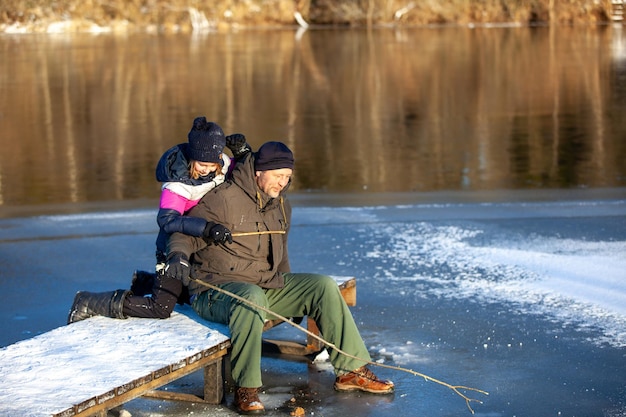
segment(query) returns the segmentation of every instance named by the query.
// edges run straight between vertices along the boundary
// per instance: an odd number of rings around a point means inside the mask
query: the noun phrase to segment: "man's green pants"
[[[329,349],[330,360],[337,375],[352,371],[364,365],[370,357],[352,316],[341,294],[337,284],[330,276],[316,274],[289,273],[284,274],[285,286],[279,289],[263,289],[253,284],[236,282],[218,285],[224,289],[285,317],[302,317],[306,315],[315,321],[323,338],[341,350],[363,360],[354,359],[341,354],[334,349]],[[209,290],[198,295],[193,302],[193,308],[203,319],[228,325],[231,333],[231,372],[236,385],[240,387],[257,388],[262,386],[261,367],[262,333],[265,319],[275,318],[242,302],[215,290]]]

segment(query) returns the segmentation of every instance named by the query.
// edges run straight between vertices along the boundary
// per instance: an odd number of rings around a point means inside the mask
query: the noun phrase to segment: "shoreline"
[[[526,2],[489,0],[485,1],[470,1],[450,0],[436,4],[396,1],[379,1],[342,3],[334,1],[296,2],[289,0],[276,0],[272,2],[253,1],[240,4],[220,0],[202,3],[173,0],[165,4],[147,5],[140,1],[114,1],[103,4],[86,4],[77,0],[67,0],[51,4],[41,0],[26,2],[19,0],[7,0],[0,8],[0,33],[17,34],[24,33],[130,33],[134,32],[157,33],[203,33],[257,29],[284,29],[376,27],[443,27],[448,26],[471,27],[520,27],[540,25],[558,26],[623,24],[624,4],[619,2],[586,0],[557,5],[539,0]]]
[[[112,35],[151,34],[155,35],[172,34],[197,34],[204,35],[214,33],[222,33],[248,31],[292,30],[300,32],[308,30],[338,30],[363,29],[374,30],[397,29],[442,29],[446,28],[469,29],[537,28],[554,26],[587,28],[620,27],[626,26],[622,22],[609,20],[574,24],[552,25],[548,22],[526,23],[513,21],[503,22],[434,23],[420,24],[398,24],[384,23],[366,26],[320,25],[314,25],[300,26],[296,24],[243,26],[239,25],[222,25],[187,29],[180,27],[160,27],[156,25],[150,25],[143,27],[132,26],[128,21],[114,22],[108,26],[101,26],[93,22],[78,20],[63,21],[40,22],[29,24],[15,22],[11,24],[0,24],[0,35],[33,35],[37,34],[50,35],[68,35],[77,34]]]
[[[316,192],[289,192],[289,199],[294,207],[356,207],[402,205],[439,204],[490,203],[570,201],[626,200],[626,187],[606,188],[544,189],[502,190],[442,190],[423,192],[362,193]],[[0,206],[0,220],[53,215],[66,215],[103,212],[113,212],[135,210],[157,210],[158,198],[150,199],[138,199],[107,201],[90,201],[86,202]]]

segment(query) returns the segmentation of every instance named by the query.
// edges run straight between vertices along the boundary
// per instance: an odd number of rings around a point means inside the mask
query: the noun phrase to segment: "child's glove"
[[[225,137],[227,147],[232,153],[234,158],[237,160],[252,151],[250,145],[246,142],[246,138],[243,134],[235,133]]]
[[[203,232],[203,237],[208,243],[212,243],[216,245],[220,244],[224,244],[228,242],[230,245],[233,242],[232,235],[229,229],[222,225],[212,222],[208,222]]]
[[[165,268],[164,269],[164,273],[169,276],[176,279],[181,281],[185,286],[189,285],[190,281],[189,275],[190,271],[189,259],[184,253],[180,252],[173,252],[168,255]]]

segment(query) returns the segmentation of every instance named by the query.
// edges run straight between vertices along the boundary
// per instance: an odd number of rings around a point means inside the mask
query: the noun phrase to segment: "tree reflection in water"
[[[441,190],[469,190],[622,187],[626,184],[626,124],[625,57],[614,45],[623,44],[623,32],[607,27],[586,28],[480,28],[345,30],[308,30],[298,38],[292,30],[190,35],[33,35],[0,38],[0,147],[0,206],[117,201],[159,197],[153,169],[161,153],[173,144],[184,142],[194,116],[203,115],[221,125],[227,133],[244,132],[255,149],[266,140],[283,140],[292,147],[298,160],[292,191],[359,192],[419,192]]]

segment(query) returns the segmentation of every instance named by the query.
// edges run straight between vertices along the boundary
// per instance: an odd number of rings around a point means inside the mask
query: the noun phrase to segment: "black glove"
[[[229,229],[222,225],[212,222],[208,222],[203,232],[203,237],[206,241],[210,243],[214,243],[215,245],[228,243],[231,244],[233,243],[232,235]]]
[[[164,273],[169,276],[176,279],[180,280],[186,287],[190,281],[189,277],[190,271],[190,266],[188,257],[184,253],[180,252],[173,252],[168,255],[165,268],[164,269]]]
[[[246,142],[246,138],[243,134],[235,133],[225,137],[227,147],[232,153],[234,158],[237,160],[239,159],[249,152],[251,152],[251,146]]]

